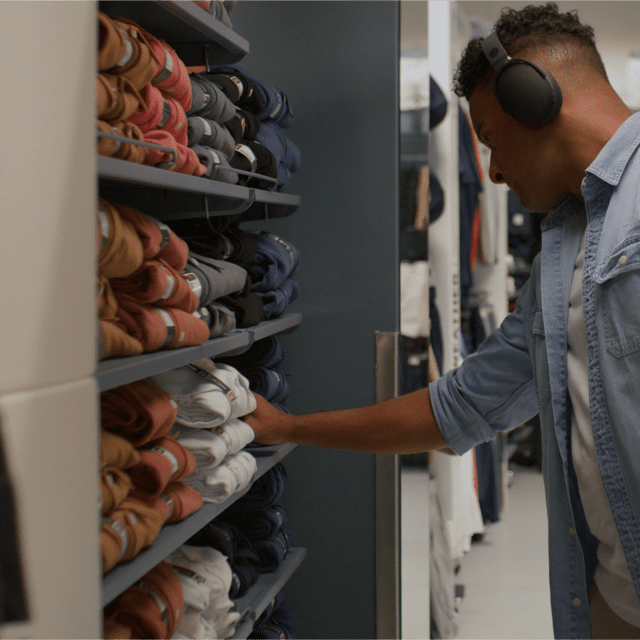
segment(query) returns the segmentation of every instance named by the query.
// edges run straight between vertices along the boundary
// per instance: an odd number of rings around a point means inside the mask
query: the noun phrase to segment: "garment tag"
[[[160,83],[169,78],[173,71],[173,60],[168,50],[163,47],[165,54],[165,65],[161,72],[153,79],[150,81],[154,84]]]
[[[171,237],[171,229],[164,223],[154,218],[147,216],[159,229],[161,232],[162,236],[160,244],[159,251],[162,251],[165,247],[169,245]]]
[[[162,129],[168,122],[171,116],[171,107],[165,98],[163,98],[163,108],[162,117],[160,122],[157,128]]]
[[[171,565],[173,569],[179,573],[188,577],[200,584],[208,584],[206,579],[201,576],[192,570],[188,568],[177,565]]]
[[[234,402],[237,398],[236,393],[222,381],[207,371],[193,364],[188,364],[187,367],[196,373],[201,377],[212,384],[213,384],[222,390],[231,402]]]
[[[238,88],[241,97],[244,92],[245,88],[243,83],[241,79],[234,75],[230,76],[229,77],[229,78]]]
[[[175,455],[166,449],[158,445],[154,445],[149,447],[144,447],[144,448],[153,452],[161,455],[167,459],[170,463],[171,467],[171,473],[172,477],[179,469],[180,465]]]
[[[203,125],[205,131],[205,135],[207,136],[211,136],[212,134],[212,128],[208,120],[204,118],[199,118],[201,121]]]
[[[203,292],[202,285],[200,281],[196,275],[191,272],[183,271],[182,276],[186,281],[189,285],[191,289],[197,296],[199,301],[201,299]]]
[[[249,160],[251,164],[251,171],[255,172],[257,165],[257,159],[255,155],[251,149],[247,145],[237,144],[235,150]]]
[[[159,300],[163,301],[168,299],[174,292],[176,285],[175,277],[173,275],[167,268],[161,265],[161,267],[165,274],[166,280],[165,290],[162,296]]]
[[[293,269],[295,263],[295,259],[292,247],[286,241],[279,237],[267,231],[261,231],[260,233],[265,236],[279,243],[286,249],[290,256],[291,260],[291,268]]]
[[[174,509],[174,503],[173,499],[164,493],[161,493],[159,497],[167,504],[169,511],[167,518],[168,519],[173,515]]]
[[[102,520],[103,524],[105,524],[109,526],[116,532],[119,537],[121,542],[120,549],[120,554],[118,560],[119,562],[125,554],[128,546],[128,535],[125,527],[119,522],[113,519],[107,517],[103,517]]]
[[[160,610],[163,623],[167,624],[168,616],[167,607],[165,603],[161,597],[150,587],[142,580],[141,580],[134,584],[146,592],[154,599]]]
[[[153,307],[160,315],[167,329],[167,336],[162,346],[160,347],[161,349],[171,343],[175,336],[176,329],[175,324],[171,316],[168,312],[163,309],[157,307]]]
[[[121,58],[115,66],[118,67],[124,67],[132,59],[134,51],[132,42],[128,33],[124,29],[119,28],[123,35],[125,39],[125,48],[123,54]]]
[[[279,112],[281,110],[282,106],[282,100],[280,94],[278,93],[277,95],[278,103],[274,110],[269,114],[269,118],[273,119]]]
[[[100,227],[101,233],[101,250],[103,249],[110,236],[110,224],[109,219],[107,215],[99,205],[97,211],[97,216]]]

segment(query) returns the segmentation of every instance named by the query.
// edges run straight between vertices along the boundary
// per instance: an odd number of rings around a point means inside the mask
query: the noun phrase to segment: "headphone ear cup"
[[[496,77],[494,88],[498,99],[506,112],[525,125],[536,128],[544,127],[552,122],[559,113],[562,103],[562,93],[555,79],[548,71],[533,63],[521,60],[512,60],[506,64]]]

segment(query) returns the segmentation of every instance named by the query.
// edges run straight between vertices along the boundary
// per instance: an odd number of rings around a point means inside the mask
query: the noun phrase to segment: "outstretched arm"
[[[266,444],[281,444],[288,443],[375,453],[403,454],[424,452],[428,450],[446,448],[446,443],[436,422],[431,406],[428,389],[418,391],[374,405],[361,408],[323,412],[298,416],[284,413],[276,409],[260,396],[256,396],[258,405],[253,413],[243,418],[256,432],[255,442]]]

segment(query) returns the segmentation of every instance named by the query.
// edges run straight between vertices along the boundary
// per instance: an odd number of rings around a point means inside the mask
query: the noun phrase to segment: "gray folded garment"
[[[232,119],[236,114],[236,107],[224,93],[221,88],[214,83],[196,74],[192,74],[189,76],[192,92],[192,105],[190,109],[187,113],[187,116],[195,114],[220,123],[224,123]]]
[[[200,161],[206,169],[204,176],[216,180],[233,184],[238,183],[238,175],[234,170],[225,170],[231,168],[227,157],[224,153],[205,146],[197,145],[193,145],[192,149]]]
[[[197,316],[205,322],[209,328],[210,332],[210,340],[224,335],[236,329],[237,323],[235,314],[231,309],[220,303],[215,302],[201,308],[196,312]]]
[[[201,286],[200,299],[200,305],[206,307],[217,299],[243,290],[246,282],[247,274],[246,270],[237,264],[200,255],[189,251],[189,256],[185,270],[194,274],[197,278]]]
[[[235,139],[226,127],[212,120],[198,116],[190,116],[187,118],[188,124],[188,146],[201,145],[221,151],[228,157],[232,156],[235,150]]]

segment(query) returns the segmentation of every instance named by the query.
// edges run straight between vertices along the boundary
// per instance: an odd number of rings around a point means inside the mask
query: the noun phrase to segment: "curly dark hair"
[[[569,54],[587,64],[606,79],[606,71],[596,47],[593,28],[580,23],[576,10],[561,14],[556,3],[550,2],[542,6],[529,5],[521,10],[506,8],[502,9],[500,18],[493,28],[510,57],[524,56],[523,53],[543,49],[561,58]],[[475,38],[469,42],[462,55],[453,79],[453,90],[459,96],[468,98],[476,85],[487,77],[491,67],[481,48],[482,38]]]

